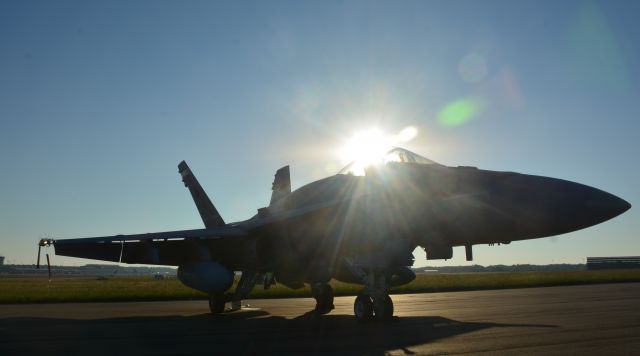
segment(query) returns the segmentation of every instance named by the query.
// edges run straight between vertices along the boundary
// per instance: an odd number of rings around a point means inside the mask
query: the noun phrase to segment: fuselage
[[[277,281],[292,288],[327,283],[331,278],[378,288],[365,275],[376,276],[392,285],[408,283],[416,276],[409,268],[414,261],[412,252],[419,246],[425,249],[427,259],[450,259],[455,246],[464,246],[468,261],[473,258],[472,245],[500,243],[558,235],[592,226],[617,216],[630,208],[629,203],[609,193],[581,184],[555,178],[477,169],[473,167],[447,167],[403,149],[394,148],[377,164],[363,166],[352,163],[336,175],[310,183],[291,192],[288,166],[279,169],[274,180],[272,197],[269,207],[258,210],[258,214],[245,221],[226,224],[185,162],[180,162],[179,171],[194,200],[206,228],[141,234],[105,236],[76,239],[40,239],[39,248],[53,245],[59,255],[128,263],[177,265],[179,279],[188,286],[209,293],[222,293],[232,285],[235,270],[249,276],[274,276]]]
[[[558,235],[585,228],[613,218],[630,208],[630,204],[613,195],[585,185],[558,179],[514,173],[482,170],[471,167],[456,167],[391,162],[384,165],[369,168],[365,176],[340,174],[305,185],[277,202],[269,208],[269,214],[285,214],[289,212],[303,212],[263,229],[256,252],[267,263],[264,267],[280,271],[281,280],[287,278],[304,281],[334,277],[340,273],[342,260],[346,257],[358,259],[361,264],[370,268],[389,269],[413,264],[411,253],[416,246],[422,246],[431,258],[451,258],[447,253],[453,246],[500,243]]]

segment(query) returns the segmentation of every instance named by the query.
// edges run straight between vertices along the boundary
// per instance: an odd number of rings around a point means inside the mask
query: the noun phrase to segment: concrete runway
[[[251,306],[259,309],[233,312],[214,319],[209,316],[206,301],[47,304],[31,305],[0,305],[0,355],[29,354],[97,355],[102,354],[356,354],[376,355],[389,354],[452,354],[463,353],[518,354],[640,354],[640,283],[467,292],[397,295],[393,296],[397,318],[385,323],[358,324],[353,316],[353,297],[335,298],[336,309],[328,315],[317,317],[305,313],[313,308],[314,300],[308,299],[250,300]]]

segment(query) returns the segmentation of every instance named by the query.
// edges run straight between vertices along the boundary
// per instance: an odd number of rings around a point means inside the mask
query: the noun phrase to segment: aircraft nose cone
[[[613,218],[625,212],[631,207],[629,203],[622,199],[614,195],[598,189],[585,185],[573,182],[556,179],[552,179],[551,181],[547,181],[550,188],[545,196],[547,201],[555,206],[550,211],[553,215],[547,218],[554,223],[552,225],[556,230],[553,234],[565,233],[589,227],[603,222]]]
[[[522,234],[531,238],[558,235],[586,228],[603,222],[613,218],[627,211],[631,206],[628,202],[614,195],[592,187],[577,183],[554,178],[526,175],[510,176],[506,183],[508,195],[517,203],[508,205],[506,210],[522,230]]]
[[[625,212],[631,208],[631,204],[624,200],[614,195],[591,187],[591,191],[585,202],[585,210],[592,216],[593,220],[601,220],[596,223],[605,221],[617,216]]]

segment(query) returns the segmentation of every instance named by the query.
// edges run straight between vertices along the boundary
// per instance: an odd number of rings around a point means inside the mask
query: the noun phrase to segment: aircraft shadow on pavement
[[[83,320],[44,318],[12,318],[0,319],[0,352],[4,355],[44,352],[51,354],[82,354],[90,350],[92,354],[209,354],[213,352],[227,354],[336,353],[382,355],[393,349],[412,355],[411,347],[489,328],[522,327],[556,327],[552,325],[489,323],[491,322],[462,322],[438,316],[400,316],[386,322],[358,323],[353,315],[328,315],[318,316],[309,313],[292,319],[271,315],[261,309],[224,314],[214,319],[208,314],[189,316],[132,317]]]

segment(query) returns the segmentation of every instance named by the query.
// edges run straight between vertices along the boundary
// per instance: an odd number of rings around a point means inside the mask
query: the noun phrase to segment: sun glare
[[[339,150],[338,154],[343,164],[354,162],[357,167],[365,167],[374,163],[381,161],[389,150],[396,146],[409,141],[416,137],[418,131],[415,127],[409,126],[400,131],[397,135],[390,135],[378,128],[373,128],[355,133]]]
[[[382,131],[376,128],[374,128],[356,133],[341,149],[339,153],[341,159],[343,163],[356,162],[361,165],[365,166],[374,162],[379,159],[381,159],[388,150],[392,148],[392,143],[389,137]]]

